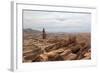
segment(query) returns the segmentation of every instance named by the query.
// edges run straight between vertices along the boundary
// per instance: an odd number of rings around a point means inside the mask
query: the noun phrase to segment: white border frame
[[[88,66],[92,66],[96,65],[97,61],[96,63],[97,59],[96,52],[97,47],[95,38],[96,26],[97,28],[96,23],[96,8],[94,7],[85,7],[69,6],[64,6],[52,5],[48,5],[34,4],[30,3],[16,2],[12,2],[11,5],[11,9],[12,7],[11,11],[12,15],[11,19],[12,29],[13,33],[12,31],[12,47],[11,51],[12,55],[11,60],[11,70],[16,71],[16,70],[18,71],[22,71],[20,70],[24,71],[26,70],[30,71],[28,70],[43,69],[49,69],[60,68],[73,67]],[[22,63],[22,9],[40,10],[47,10],[51,11],[49,10],[56,11],[65,11],[76,12],[80,12],[85,13],[83,12],[90,13],[91,13],[91,17],[92,15],[91,20],[92,18],[91,23],[91,37],[92,35],[91,39],[91,43],[92,41],[91,46],[92,48],[91,49],[92,53],[91,51],[91,60],[82,60],[66,61],[50,62],[43,62],[39,63],[41,62],[27,63]]]

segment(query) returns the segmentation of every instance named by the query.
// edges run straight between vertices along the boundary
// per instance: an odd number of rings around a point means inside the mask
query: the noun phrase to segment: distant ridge
[[[32,34],[37,33],[41,33],[41,31],[37,30],[32,30],[34,29],[26,28],[28,29],[23,29],[23,32],[28,33],[34,33]]]

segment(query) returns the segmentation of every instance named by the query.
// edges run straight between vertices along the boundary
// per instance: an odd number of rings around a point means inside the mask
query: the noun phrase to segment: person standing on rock
[[[46,33],[44,27],[42,33],[42,38],[45,39],[46,39]]]

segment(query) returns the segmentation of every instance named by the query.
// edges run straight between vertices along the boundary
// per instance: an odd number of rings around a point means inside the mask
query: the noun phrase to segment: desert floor
[[[37,62],[52,61],[58,61],[73,60],[84,60],[82,59],[86,60],[91,59],[91,34],[89,33],[46,33],[46,38],[44,39],[43,40],[41,32],[37,31],[29,30],[25,30],[23,33],[23,62]]]

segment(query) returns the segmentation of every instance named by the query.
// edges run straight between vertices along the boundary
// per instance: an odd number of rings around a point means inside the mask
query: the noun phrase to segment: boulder
[[[72,50],[68,49],[66,50],[59,55],[63,56],[66,56],[72,52],[70,51]]]
[[[77,55],[72,53],[68,54],[67,56],[63,56],[64,60],[75,60],[77,57]]]

